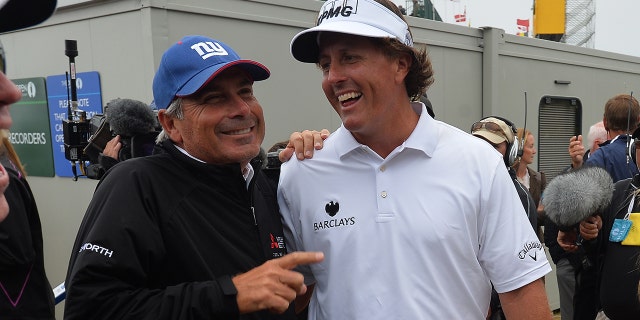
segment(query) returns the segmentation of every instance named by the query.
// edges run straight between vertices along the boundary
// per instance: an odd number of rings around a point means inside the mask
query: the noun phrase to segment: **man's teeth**
[[[361,96],[361,93],[351,92],[343,94],[337,97],[340,102],[343,102],[349,99],[352,99],[357,98]]]
[[[233,131],[230,131],[226,134],[232,135],[236,135],[249,133],[251,130],[250,128],[246,128],[246,129],[237,130]]]

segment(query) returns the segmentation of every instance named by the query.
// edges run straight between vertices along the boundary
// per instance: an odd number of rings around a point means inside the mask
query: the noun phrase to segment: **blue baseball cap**
[[[153,92],[155,104],[158,109],[166,109],[174,98],[188,96],[196,92],[223,71],[230,67],[237,66],[241,68],[251,76],[254,81],[266,80],[270,75],[269,69],[260,63],[252,60],[241,59],[239,55],[230,47],[221,41],[198,35],[190,35],[183,38],[172,46],[163,54],[158,70],[153,79]]]

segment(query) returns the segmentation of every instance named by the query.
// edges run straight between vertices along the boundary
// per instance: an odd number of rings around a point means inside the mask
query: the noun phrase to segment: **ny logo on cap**
[[[219,56],[228,55],[227,51],[217,42],[212,42],[208,41],[206,42],[200,42],[193,45],[190,48],[196,51],[200,55],[203,60],[213,56]]]

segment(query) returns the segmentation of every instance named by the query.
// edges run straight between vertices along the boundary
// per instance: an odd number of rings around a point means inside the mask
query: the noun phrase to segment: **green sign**
[[[11,106],[10,111],[13,121],[10,131],[10,140],[16,151],[26,171],[28,176],[35,176],[54,177],[54,168],[50,125],[45,81],[44,77],[36,78],[14,79],[12,80],[22,92],[22,96],[21,100]]]

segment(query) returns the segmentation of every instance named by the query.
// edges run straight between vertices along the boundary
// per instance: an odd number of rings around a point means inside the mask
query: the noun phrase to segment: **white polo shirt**
[[[456,128],[431,118],[422,103],[414,103],[413,108],[422,115],[411,136],[384,160],[366,146],[359,144],[345,128],[341,127],[325,141],[323,149],[315,152],[313,158],[302,161],[293,159],[282,165],[278,195],[289,250],[322,251],[325,255],[324,262],[301,269],[309,282],[317,282],[309,311],[309,319],[413,319],[484,319],[488,310],[492,280],[498,292],[512,291],[542,277],[551,270],[542,246],[530,225],[500,154],[487,143]]]

